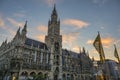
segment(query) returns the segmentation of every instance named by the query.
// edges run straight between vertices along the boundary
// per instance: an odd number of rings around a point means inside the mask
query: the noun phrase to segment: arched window
[[[43,75],[43,73],[41,72],[39,72],[38,75]]]

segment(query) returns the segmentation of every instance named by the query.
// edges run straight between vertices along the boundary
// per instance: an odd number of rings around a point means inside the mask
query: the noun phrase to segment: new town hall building
[[[17,31],[16,34],[12,40],[13,41],[7,42],[7,40],[2,43],[0,47],[0,70],[3,70],[4,74],[7,78],[10,77],[15,77],[19,80],[24,80],[28,78],[33,79],[33,76],[36,75],[40,75],[44,76],[45,80],[90,80],[90,79],[92,72],[92,62],[88,55],[86,55],[86,52],[84,48],[83,49],[80,53],[77,53],[66,49],[62,49],[62,35],[60,35],[60,22],[58,19],[58,15],[55,7],[55,5],[51,15],[51,20],[48,21],[48,31],[46,36],[45,37],[45,43],[32,39],[31,39],[26,36],[27,32],[27,21],[25,24],[22,30],[20,30],[20,27]]]

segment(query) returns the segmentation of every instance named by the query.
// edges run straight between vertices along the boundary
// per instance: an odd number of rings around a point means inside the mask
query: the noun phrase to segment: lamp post
[[[48,80],[49,80],[49,73],[47,79]]]

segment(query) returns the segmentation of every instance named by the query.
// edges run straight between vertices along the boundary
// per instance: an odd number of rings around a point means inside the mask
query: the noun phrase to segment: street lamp
[[[48,76],[47,80],[49,80],[49,73]]]

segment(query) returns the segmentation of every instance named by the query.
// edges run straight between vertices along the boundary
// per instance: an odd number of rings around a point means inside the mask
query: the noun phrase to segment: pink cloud
[[[38,38],[36,39],[42,42],[44,42],[45,38],[45,35],[44,35],[40,34],[42,35],[37,35],[34,37]]]
[[[4,24],[4,19],[3,21],[0,17],[0,27],[8,32],[12,35],[15,35],[15,31],[10,28]]]
[[[76,32],[76,33],[63,34],[62,36],[63,46],[65,48],[67,48],[76,52],[78,52],[78,50],[76,46],[78,45],[77,42],[77,40],[79,33]]]
[[[25,24],[22,22],[18,22],[15,20],[11,18],[7,18],[7,20],[14,26],[19,27],[19,26],[21,27]]]
[[[39,25],[39,27],[38,25],[36,29],[39,31],[44,32],[46,33],[47,31],[47,26],[42,25]]]
[[[88,39],[87,44],[93,44],[94,40],[89,40]]]
[[[79,28],[83,28],[88,26],[89,24],[88,23],[81,20],[73,19],[65,19],[67,20],[63,20],[62,24],[73,26]]]
[[[15,35],[16,33],[14,30],[5,26],[2,28],[6,30],[12,35]]]
[[[72,49],[74,51],[79,53],[80,51],[80,50],[79,46],[75,45],[77,46],[73,46]]]
[[[0,27],[3,27],[4,26],[4,22],[1,18],[0,20]]]
[[[63,35],[63,43],[67,44],[65,43],[70,44],[73,42],[77,40],[77,36],[80,34],[76,32],[76,33],[63,34],[62,37]]]

